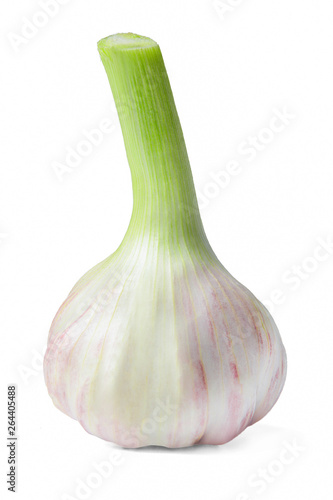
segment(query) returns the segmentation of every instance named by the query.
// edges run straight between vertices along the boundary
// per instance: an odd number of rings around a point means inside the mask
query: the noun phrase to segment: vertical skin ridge
[[[213,368],[206,375],[207,382],[206,386],[208,394],[207,403],[207,416],[205,429],[198,442],[205,443],[213,435],[216,440],[223,430],[219,424],[218,426],[215,418],[216,410],[215,406],[218,405],[218,411],[223,403],[223,396],[225,392],[224,380],[223,376],[224,362],[219,343],[218,332],[214,319],[210,302],[206,292],[210,292],[209,282],[205,274],[198,278],[198,286],[201,290],[207,314],[206,323],[208,327],[208,333],[204,328],[202,338],[206,350],[209,352],[209,358],[203,366],[207,365],[207,368]],[[209,346],[206,341],[212,337],[214,338],[214,344]],[[220,378],[220,394],[216,387]],[[207,280],[206,287],[202,284],[202,278]],[[200,267],[204,272],[204,267],[201,263]],[[212,388],[213,383],[214,387]]]
[[[179,375],[177,387],[178,389],[178,396],[176,405],[177,407],[177,412],[173,424],[171,428],[168,442],[168,446],[172,447],[176,447],[177,441],[177,431],[180,426],[180,418],[181,396],[182,396],[181,389],[181,362],[179,354],[180,350],[180,339],[177,333],[177,324],[176,301],[176,288],[177,290],[176,281],[175,269],[172,264],[172,260],[169,253],[169,264],[171,285],[171,289],[173,312],[173,327],[176,350],[176,358],[178,366]]]
[[[231,351],[226,351],[224,342],[221,349],[231,369],[231,381],[229,375],[229,380],[228,385],[229,395],[225,402],[228,408],[228,413],[233,412],[233,408],[236,402],[234,398],[238,392],[237,406],[237,410],[230,423],[226,426],[214,429],[214,422],[216,426],[216,417],[212,422],[212,426],[202,440],[202,443],[215,443],[218,438],[221,442],[225,442],[236,436],[239,432],[240,421],[243,411],[239,411],[243,405],[248,412],[248,407],[253,405],[252,399],[250,394],[250,401],[246,400],[248,390],[242,386],[246,378],[244,375],[244,370],[240,371],[237,359],[240,357],[235,355],[233,335],[228,326],[226,332]],[[221,291],[228,302],[232,312],[231,321],[238,323],[237,315],[233,306],[234,300],[230,298],[230,294],[226,294],[224,288],[212,272],[207,267],[208,275],[215,280],[215,287],[212,289]],[[244,353],[244,358],[248,367],[247,349],[241,336],[241,343]],[[217,305],[222,313],[223,307],[217,295],[214,295]],[[247,378],[251,376],[247,369]],[[224,332],[219,332],[221,336]]]
[[[213,297],[215,304],[218,308],[217,312],[222,316],[224,325],[226,326],[225,333],[228,339],[228,348],[226,349],[227,345],[223,342],[220,347],[221,340],[218,339],[222,332],[217,330],[215,326],[219,348],[218,346],[218,351],[222,353],[222,358],[226,366],[229,365],[229,369],[232,368],[232,374],[234,380],[233,384],[228,384],[228,390],[232,389],[234,383],[238,388],[241,394],[243,390],[239,375],[238,361],[233,348],[233,343],[231,339],[231,333],[228,326],[228,322],[223,311],[223,307],[217,295],[213,293],[217,290],[213,286],[209,280],[209,275],[205,271],[209,271],[205,266],[200,265],[207,280],[207,290],[211,292],[210,300],[207,304],[208,311]],[[216,412],[210,407],[210,411],[212,414],[210,420],[210,426],[207,428],[204,436],[202,436],[201,443],[208,444],[217,440],[224,441],[228,440],[230,435],[233,431],[218,424],[216,417]],[[224,407],[228,406],[227,401],[222,394],[214,395],[213,402],[217,400],[224,401]],[[217,280],[216,281],[219,290],[224,291]],[[230,306],[232,306],[231,302],[229,301]],[[213,356],[212,352],[209,356]],[[233,371],[235,367],[235,374]]]
[[[195,361],[195,369],[197,376],[197,381],[195,384],[195,397],[198,398],[201,404],[201,415],[198,424],[198,434],[194,438],[194,442],[199,442],[205,431],[208,418],[209,398],[206,375],[202,355],[202,351],[200,338],[200,334],[198,326],[198,319],[196,309],[194,302],[193,294],[189,285],[189,280],[187,275],[186,277],[186,285],[190,302],[190,307],[192,311],[195,322],[195,332],[199,359]],[[199,279],[194,266],[193,265],[194,274],[193,279],[194,277],[193,289],[200,289]],[[186,274],[186,269],[185,262],[183,262],[185,274]],[[189,341],[193,343],[193,340]]]

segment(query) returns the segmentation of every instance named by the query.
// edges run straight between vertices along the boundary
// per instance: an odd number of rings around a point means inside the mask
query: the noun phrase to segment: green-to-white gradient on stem
[[[73,288],[52,322],[44,364],[45,381],[54,404],[62,411],[80,422],[85,429],[92,434],[125,447],[156,445],[176,448],[199,444],[222,444],[232,439],[267,413],[277,401],[284,384],[286,373],[286,355],[277,327],[265,307],[243,286],[230,275],[218,260],[207,240],[200,216],[187,152],[169,81],[159,46],[152,39],[132,34],[119,34],[102,39],[97,46],[108,77],[117,108],[132,178],[133,194],[133,210],[128,229],[117,251],[86,273]]]

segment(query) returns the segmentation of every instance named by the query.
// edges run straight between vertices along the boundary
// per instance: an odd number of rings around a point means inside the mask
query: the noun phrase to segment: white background
[[[332,337],[333,229],[333,159],[332,136],[333,110],[332,30],[333,10],[332,1],[288,0],[226,0],[218,10],[211,0],[125,0],[63,1],[52,17],[43,15],[38,0],[3,1],[1,5],[1,163],[0,224],[1,290],[2,392],[1,487],[6,493],[6,383],[18,384],[18,485],[16,498],[27,500],[83,498],[76,486],[91,481],[98,465],[117,451],[118,457],[111,474],[85,493],[85,498],[158,499],[264,500],[328,498],[332,488]],[[174,450],[160,449],[124,450],[87,434],[78,424],[53,407],[44,383],[41,364],[51,320],[70,289],[83,273],[118,248],[129,221],[132,200],[130,176],[120,130],[107,78],[96,48],[97,40],[114,33],[130,31],[151,37],[160,44],[183,127],[207,236],[218,256],[227,269],[269,307],[279,327],[288,355],[288,373],[285,388],[275,408],[262,420],[227,445]],[[64,164],[67,148],[74,148],[106,118],[112,123],[111,130],[72,171],[56,176],[55,161]],[[292,116],[279,133],[265,130],[277,110]],[[251,155],[238,148],[257,134],[267,142]],[[237,160],[239,167],[222,187],[213,180],[214,174],[224,178],[229,161]],[[283,450],[297,446],[287,456]],[[40,26],[27,28],[29,21]]]

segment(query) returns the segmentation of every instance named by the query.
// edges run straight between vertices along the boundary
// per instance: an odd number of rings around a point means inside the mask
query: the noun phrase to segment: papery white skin
[[[161,53],[155,41],[132,34],[111,36],[99,42],[99,50],[116,102],[132,177],[133,193],[133,209],[131,221],[123,241],[115,253],[89,271],[75,286],[58,312],[51,326],[44,363],[45,380],[52,400],[59,409],[80,422],[89,433],[125,447],[156,445],[178,448],[199,444],[224,444],[267,414],[280,395],[286,377],[286,355],[277,327],[267,310],[250,292],[230,275],[218,260],[208,242],[199,213],[191,171],[179,120]]]
[[[125,447],[139,447],[151,444],[169,447],[186,447],[197,443],[212,444],[223,444],[266,415],[280,395],[286,377],[286,355],[277,327],[265,307],[243,286],[235,280],[212,255],[213,264],[194,259],[183,248],[182,255],[170,254],[169,248],[159,249],[145,241],[137,252],[127,256],[122,266],[111,256],[84,276],[73,289],[56,316],[51,328],[44,365],[46,384],[55,405],[66,414],[79,421],[88,432]],[[172,411],[163,412],[162,403],[170,403]],[[121,268],[122,280],[113,278]]]

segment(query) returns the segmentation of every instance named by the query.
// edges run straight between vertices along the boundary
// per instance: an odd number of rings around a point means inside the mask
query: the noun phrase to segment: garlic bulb
[[[56,315],[50,330],[44,364],[45,381],[50,395],[57,408],[80,422],[87,432],[125,447],[156,445],[174,448],[190,446],[198,443],[223,444],[266,415],[278,399],[284,384],[286,373],[286,354],[276,325],[264,306],[221,265],[209,244],[202,225],[188,158],[179,120],[159,46],[151,39],[131,34],[108,36],[97,44],[110,83],[120,119],[133,185],[133,212],[125,237],[116,252],[85,274],[74,287]]]

